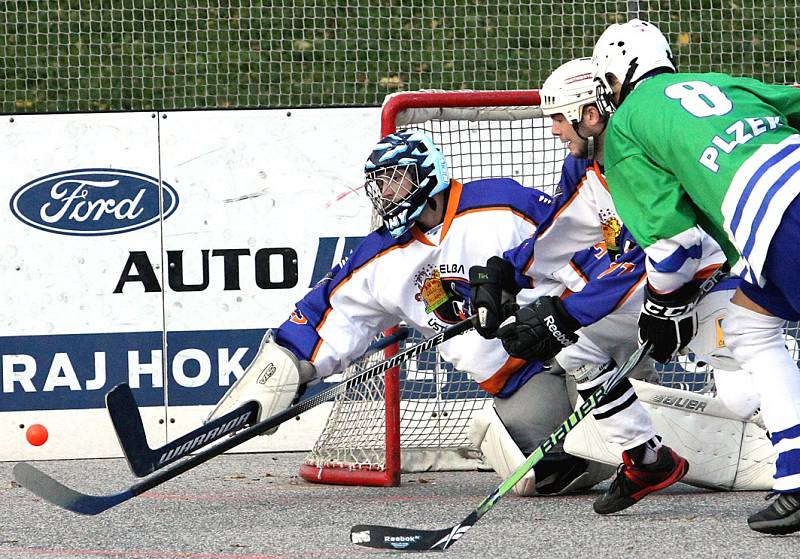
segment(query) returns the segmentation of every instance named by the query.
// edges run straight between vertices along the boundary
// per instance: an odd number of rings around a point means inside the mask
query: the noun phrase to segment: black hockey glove
[[[700,283],[693,280],[677,290],[669,293],[661,294],[654,292],[648,283],[645,288],[645,300],[638,321],[639,328],[638,332],[639,344],[649,340],[653,346],[649,354],[657,361],[665,364],[679,351],[683,349],[697,333],[698,325],[697,313],[694,309]]]
[[[487,262],[486,266],[472,266],[469,271],[469,277],[471,288],[471,305],[478,318],[475,327],[479,334],[485,338],[494,338],[500,324],[517,310],[515,298],[520,289],[514,281],[515,269],[511,263],[497,256],[493,256]]]
[[[574,344],[579,338],[575,332],[582,326],[566,310],[560,298],[555,296],[546,296],[539,298],[531,304],[520,309],[500,326],[497,333],[509,355],[531,361],[545,361],[555,356],[565,347]]]

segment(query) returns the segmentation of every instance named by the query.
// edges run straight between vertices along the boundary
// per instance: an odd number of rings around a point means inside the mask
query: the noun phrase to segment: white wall
[[[369,232],[370,206],[362,191],[349,192],[362,184],[362,164],[379,135],[379,108],[272,110],[1,116],[0,185],[0,397],[0,460],[119,456],[118,446],[104,409],[104,394],[117,383],[129,381],[143,410],[151,445],[160,444],[193,428],[252,358],[264,329],[280,325],[296,301],[359,238]],[[308,449],[326,416],[323,409],[307,414],[272,437],[254,440],[241,449]],[[25,430],[31,423],[43,423],[51,433],[48,442],[38,448],[26,443]]]

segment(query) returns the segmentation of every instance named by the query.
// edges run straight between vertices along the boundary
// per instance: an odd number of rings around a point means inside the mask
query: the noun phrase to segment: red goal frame
[[[314,483],[389,487],[401,485],[400,398],[399,367],[385,372],[385,462],[383,468],[324,465],[320,466],[305,464],[300,467],[299,474],[303,479]],[[388,96],[383,105],[381,116],[381,138],[392,133],[402,126],[402,115],[407,111],[421,109],[442,109],[445,113],[448,109],[494,107],[538,107],[540,103],[539,90],[512,90],[508,91],[435,91],[403,92]],[[391,357],[399,351],[399,343],[385,348],[385,358]]]

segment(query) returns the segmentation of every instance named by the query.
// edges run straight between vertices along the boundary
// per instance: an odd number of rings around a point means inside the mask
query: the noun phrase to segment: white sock
[[[653,438],[655,434],[651,417],[637,396],[628,378],[623,378],[609,393],[604,403],[593,410],[592,414],[607,442],[614,444],[620,444],[624,449],[634,448]],[[606,371],[594,379],[583,382],[576,382],[576,387],[583,398],[587,398],[610,376],[616,372],[616,367],[609,367]]]
[[[658,451],[662,446],[661,442],[658,437],[654,437],[648,441],[644,445],[645,451],[640,463],[645,465],[655,463],[657,459]]]

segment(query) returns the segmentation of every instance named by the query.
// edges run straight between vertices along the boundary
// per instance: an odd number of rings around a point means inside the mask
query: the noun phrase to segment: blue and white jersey
[[[443,223],[424,233],[415,225],[396,240],[382,227],[365,238],[347,259],[332,269],[327,276],[298,303],[292,315],[275,333],[276,341],[300,358],[313,362],[320,377],[339,372],[365,351],[375,335],[402,320],[428,337],[470,316],[468,272],[472,265],[484,265],[490,256],[500,256],[534,234],[539,224],[547,218],[552,208],[552,199],[544,193],[525,187],[510,179],[484,179],[463,184],[452,180]],[[459,370],[467,372],[489,393],[507,397],[541,369],[541,365],[509,357],[499,340],[486,340],[473,330],[438,346],[442,356]]]

